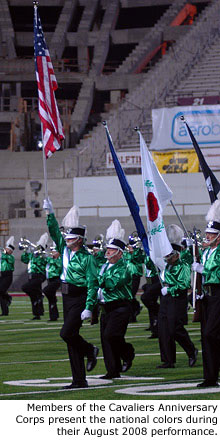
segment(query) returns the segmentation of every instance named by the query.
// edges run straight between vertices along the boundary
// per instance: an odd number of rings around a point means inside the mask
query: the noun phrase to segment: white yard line
[[[68,361],[68,359],[50,359],[46,360],[38,360],[28,361],[24,361],[18,362],[20,361],[8,362],[4,362],[0,363],[0,365],[11,365],[22,364],[27,365],[25,364],[42,363],[61,362]],[[158,353],[139,353],[135,354],[135,357],[143,357],[160,356],[160,352],[156,352]],[[186,353],[183,351],[179,351],[175,353],[178,355],[181,355]],[[103,356],[101,356],[96,358],[99,360],[103,359]],[[199,351],[200,353],[202,352],[200,351]]]
[[[220,393],[220,388],[212,388],[196,389],[197,382],[201,381],[202,379],[191,382],[176,382],[155,383],[143,385],[143,383],[138,383],[134,385],[134,383],[119,384],[115,385],[116,384],[96,385],[92,386],[91,383],[93,382],[89,382],[90,386],[88,388],[72,389],[71,391],[88,391],[96,389],[103,389],[108,388],[112,389],[116,388],[115,393],[121,393],[126,394],[132,396],[142,395],[143,396],[155,396],[180,395],[208,394]],[[56,394],[67,390],[61,388],[58,389],[44,390],[17,392],[5,394],[0,394],[0,397],[10,397],[25,396],[54,393],[54,400]],[[135,378],[138,380],[140,379],[137,377]],[[71,395],[70,389],[68,391]],[[119,382],[119,379],[116,380]]]

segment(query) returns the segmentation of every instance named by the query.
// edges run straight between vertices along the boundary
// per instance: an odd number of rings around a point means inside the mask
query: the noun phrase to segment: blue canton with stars
[[[47,46],[45,40],[42,27],[40,18],[38,12],[38,10],[35,11],[34,28],[34,42],[35,58],[38,56],[45,56],[45,50],[47,50]]]

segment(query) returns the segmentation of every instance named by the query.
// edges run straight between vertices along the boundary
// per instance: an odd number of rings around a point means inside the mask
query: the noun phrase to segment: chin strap
[[[110,259],[112,258],[119,253],[119,249],[118,248],[115,252],[114,254],[113,252],[113,254],[109,256],[108,254],[108,257],[106,252],[105,254],[105,258],[109,260]]]
[[[67,243],[69,242],[66,241],[70,240],[70,238],[65,240],[68,248],[68,244],[70,247],[70,245],[74,245],[79,239],[79,237],[75,238],[72,239],[72,242]]]
[[[217,240],[220,235],[220,233],[218,233],[216,237],[212,240],[208,241],[210,240],[205,239],[205,243],[206,245],[211,247]]]

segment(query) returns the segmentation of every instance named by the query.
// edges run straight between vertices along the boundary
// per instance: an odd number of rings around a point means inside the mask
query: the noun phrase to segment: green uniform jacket
[[[2,251],[0,265],[0,270],[1,272],[10,271],[14,271],[14,264],[15,260],[13,255],[11,254],[3,253]]]
[[[96,255],[94,255],[96,265],[97,269],[97,274],[98,274],[102,266],[106,261],[105,255],[105,251],[101,250],[97,252]]]
[[[193,256],[191,250],[189,248],[185,248],[187,249],[183,249],[180,253],[180,256],[182,260],[186,262],[191,266],[193,262]]]
[[[47,257],[46,272],[46,278],[49,279],[57,277],[61,277],[60,276],[62,272],[62,260],[61,256],[57,258]]]
[[[133,275],[137,275],[142,276],[143,274],[143,268],[142,264],[144,263],[145,255],[141,248],[136,248],[132,251],[134,252],[129,252],[125,251],[123,255],[126,261],[130,263],[130,267],[132,274]]]
[[[98,286],[97,273],[95,259],[88,251],[84,246],[76,252],[68,262],[66,271],[65,282],[70,283],[76,286],[81,287],[87,287],[87,294],[86,309],[92,310],[97,300],[97,294]],[[58,250],[62,256],[62,263],[64,266],[64,257],[70,256],[71,250],[67,248],[65,241],[61,233],[56,219],[54,214],[48,214],[47,221],[48,227],[51,237],[56,244]]]
[[[26,264],[28,264],[28,273],[32,273],[41,274],[45,275],[46,271],[45,272],[46,264],[46,258],[39,256],[34,256],[34,254],[33,253],[23,252],[21,256],[21,261]]]
[[[166,265],[165,271],[164,286],[168,286],[168,293],[173,297],[177,297],[180,295],[180,291],[182,291],[190,288],[191,286],[191,270],[190,265],[186,262],[182,261],[181,257],[173,264],[175,265]]]
[[[202,257],[202,262],[204,265],[204,269],[202,273],[202,274],[204,278],[204,283],[202,284],[219,284],[220,282],[220,245],[217,246],[217,247],[211,254],[208,259],[208,255],[210,251],[210,248],[205,249],[205,250]]]
[[[118,300],[132,300],[132,293],[131,289],[132,281],[132,274],[128,263],[122,257],[118,262],[114,264],[106,270],[106,268],[101,276],[99,273],[98,277],[99,285],[102,290],[103,295],[105,303],[106,303]],[[106,267],[110,263],[106,262]]]
[[[145,275],[150,278],[158,276],[157,270],[153,262],[149,256],[147,255],[145,255],[144,263],[145,269]]]

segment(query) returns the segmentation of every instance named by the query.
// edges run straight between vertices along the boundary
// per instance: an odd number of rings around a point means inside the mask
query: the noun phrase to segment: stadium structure
[[[193,1],[179,0],[40,0],[39,13],[58,84],[56,97],[66,137],[60,150],[47,161],[49,194],[54,206],[56,215],[60,221],[74,203],[80,207],[81,222],[88,226],[89,240],[99,233],[104,233],[110,221],[115,217],[121,218],[127,236],[135,229],[109,157],[109,148],[102,122],[107,121],[115,148],[124,161],[124,170],[140,205],[141,213],[144,219],[144,205],[141,187],[141,168],[137,160],[139,149],[138,136],[133,127],[139,127],[147,144],[152,142],[152,110],[185,106],[218,105],[220,100],[220,0]],[[42,208],[44,193],[44,178],[41,145],[41,128],[38,112],[38,96],[34,62],[33,35],[33,5],[31,0],[0,0],[0,158],[1,162],[0,179],[0,236],[2,245],[8,235],[14,234],[17,244],[22,236],[35,241],[46,227],[45,217]],[[181,160],[166,170],[165,180],[172,190],[176,207],[185,224],[191,229],[195,225],[202,229],[205,225],[204,217],[210,204],[203,175],[199,170],[192,174],[181,168]],[[203,144],[202,149],[206,160],[218,179],[220,166],[219,146],[215,144],[214,148]],[[165,212],[165,222],[177,222],[172,207],[168,206]],[[22,272],[17,250],[17,278]],[[168,146],[160,153],[165,153],[173,148]]]

